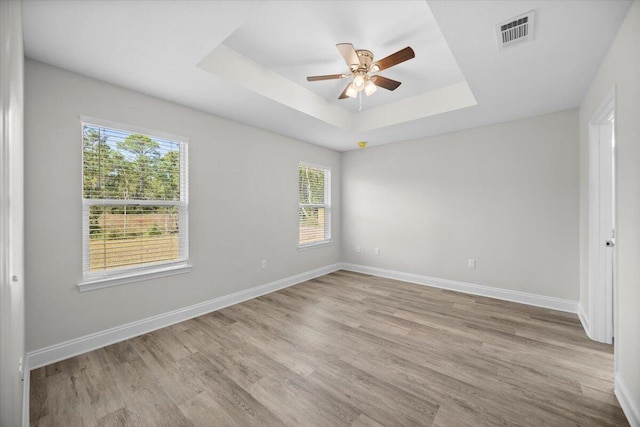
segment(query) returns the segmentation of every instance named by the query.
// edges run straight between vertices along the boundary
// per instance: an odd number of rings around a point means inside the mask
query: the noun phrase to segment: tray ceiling
[[[134,1],[32,1],[22,1],[25,55],[35,60],[287,136],[338,150],[356,149],[358,140],[368,140],[370,146],[395,142],[578,107],[631,3],[625,0],[581,1],[375,1]],[[379,59],[406,46],[414,47],[416,58],[379,73],[403,83],[394,93],[381,89],[363,101],[363,111],[359,112],[357,100],[336,100],[346,81],[308,83],[305,76],[338,73],[346,68],[334,45],[342,42],[353,43],[356,48],[371,49]],[[516,47],[499,50],[496,41],[495,24],[536,9],[535,40]]]

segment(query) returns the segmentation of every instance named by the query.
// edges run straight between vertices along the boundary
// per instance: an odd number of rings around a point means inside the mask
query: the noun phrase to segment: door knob
[[[614,241],[610,240],[608,241],[606,241],[605,245],[608,247],[614,247],[615,245]]]

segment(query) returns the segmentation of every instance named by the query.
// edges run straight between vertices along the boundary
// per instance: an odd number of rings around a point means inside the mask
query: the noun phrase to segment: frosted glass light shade
[[[354,84],[353,83],[349,85],[345,93],[348,97],[355,98],[357,95],[358,91],[354,88]]]
[[[353,85],[355,86],[356,90],[361,90],[365,82],[364,76],[361,74],[357,74],[354,78]]]
[[[377,86],[370,80],[368,80],[366,81],[364,89],[366,96],[369,96],[377,91]]]

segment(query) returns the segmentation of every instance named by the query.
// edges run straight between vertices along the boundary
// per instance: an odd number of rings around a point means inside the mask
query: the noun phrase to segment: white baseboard
[[[504,289],[438,278],[403,272],[347,263],[342,263],[342,269],[357,272],[428,286],[434,287],[503,300],[558,310],[577,314],[579,305],[577,301],[563,299]]]
[[[615,375],[615,379],[614,392],[631,427],[640,427],[640,396],[633,397],[619,375]]]
[[[577,314],[585,332],[587,336],[591,339],[591,332],[589,318],[586,313],[582,306],[582,304],[578,304],[578,310]]]
[[[33,351],[27,352],[27,365],[31,370],[100,348],[196,317],[269,293],[333,272],[340,269],[341,264],[337,263],[241,291],[176,310],[74,339]]]

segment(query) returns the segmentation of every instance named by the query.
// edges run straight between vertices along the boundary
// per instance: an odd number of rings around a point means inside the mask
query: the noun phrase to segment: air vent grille
[[[496,26],[498,40],[498,44],[501,49],[509,46],[533,39],[534,10],[501,23]]]
[[[528,35],[528,16],[501,26],[501,30],[502,40],[503,43],[509,43],[515,40]]]

